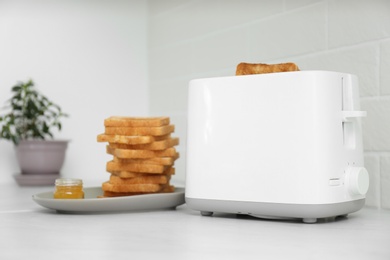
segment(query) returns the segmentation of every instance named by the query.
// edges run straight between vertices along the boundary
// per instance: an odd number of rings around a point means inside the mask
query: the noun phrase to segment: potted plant
[[[68,142],[67,140],[54,140],[52,130],[55,129],[61,130],[62,125],[60,120],[68,115],[62,112],[61,108],[39,92],[34,86],[34,82],[30,80],[25,83],[21,82],[12,87],[11,91],[14,95],[6,102],[6,106],[2,110],[6,111],[0,115],[0,139],[5,139],[13,142],[15,146],[16,155],[22,174],[37,175],[55,174],[58,175],[65,159],[65,154]]]

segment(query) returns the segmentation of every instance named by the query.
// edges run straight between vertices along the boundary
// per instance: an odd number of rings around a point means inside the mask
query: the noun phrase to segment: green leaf
[[[14,92],[18,92],[22,89],[20,85],[15,85],[17,86],[12,87],[11,91]]]
[[[47,133],[45,134],[49,133],[49,128],[47,124],[45,123],[47,122],[43,122],[43,126],[42,129],[43,133]]]

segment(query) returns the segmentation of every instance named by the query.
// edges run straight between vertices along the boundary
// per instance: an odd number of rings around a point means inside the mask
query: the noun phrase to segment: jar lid
[[[81,179],[69,178],[60,178],[55,180],[55,185],[60,186],[75,186],[82,185],[83,183]]]

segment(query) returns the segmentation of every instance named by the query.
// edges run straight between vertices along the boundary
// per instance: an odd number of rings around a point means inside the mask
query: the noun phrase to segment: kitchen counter
[[[127,259],[224,259],[352,259],[390,259],[390,211],[365,208],[344,218],[322,220],[315,224],[305,224],[298,220],[268,220],[239,215],[215,214],[211,217],[202,217],[199,212],[188,209],[185,204],[173,209],[144,212],[132,212],[88,214],[63,214],[41,207],[32,200],[32,194],[53,190],[51,187],[20,187],[15,184],[0,184],[0,259],[53,259],[118,259],[123,256]]]

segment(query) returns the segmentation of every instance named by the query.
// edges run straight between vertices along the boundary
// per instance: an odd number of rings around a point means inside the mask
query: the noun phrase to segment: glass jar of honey
[[[84,199],[83,183],[81,179],[62,178],[60,179],[56,179],[55,183],[55,187],[54,198],[57,199]]]

